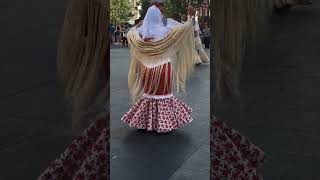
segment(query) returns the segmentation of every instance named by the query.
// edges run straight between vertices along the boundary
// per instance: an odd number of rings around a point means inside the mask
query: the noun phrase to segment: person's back
[[[187,124],[192,121],[191,113],[192,109],[173,95],[172,90],[174,81],[176,82],[178,90],[184,90],[187,75],[191,73],[194,66],[192,56],[194,52],[192,44],[194,44],[192,26],[191,21],[179,27],[169,25],[173,20],[168,20],[168,26],[164,25],[161,12],[156,6],[151,6],[148,10],[142,24],[140,23],[128,33],[129,44],[131,52],[131,64],[128,79],[130,91],[135,103],[131,109],[123,116],[121,120],[130,126],[139,129],[144,129],[148,131],[155,131],[159,133],[169,132],[182,126]]]

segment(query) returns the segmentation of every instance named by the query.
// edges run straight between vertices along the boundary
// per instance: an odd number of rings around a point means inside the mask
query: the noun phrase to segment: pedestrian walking
[[[195,45],[195,49],[197,53],[195,53],[193,58],[194,62],[195,65],[199,65],[203,62],[201,58],[199,53],[200,47],[201,46],[202,46],[201,40],[200,38],[200,43],[201,45],[199,45],[199,41],[198,37],[200,37],[200,32],[198,28],[197,30],[197,24],[195,20],[194,19],[194,18],[188,18],[188,16],[186,15],[181,15],[180,20],[181,24],[185,24],[188,19],[190,19],[192,22],[194,29]],[[174,24],[174,22],[169,21],[170,23],[168,24]],[[204,61],[206,62],[207,59],[210,59],[208,58],[204,57],[205,60]]]

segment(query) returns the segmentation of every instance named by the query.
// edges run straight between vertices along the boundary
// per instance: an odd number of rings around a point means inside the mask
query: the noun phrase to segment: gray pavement
[[[313,5],[309,7],[299,7],[288,13],[275,14],[271,21],[272,25],[270,31],[270,35],[266,39],[263,46],[259,47],[258,53],[254,60],[248,60],[244,65],[243,73],[241,79],[242,84],[241,89],[242,96],[239,102],[230,103],[219,101],[213,102],[215,114],[225,120],[233,127],[249,138],[269,155],[269,159],[262,168],[265,180],[313,180],[320,179],[320,174],[318,162],[320,161],[320,93],[320,53],[319,49],[320,35],[320,2],[314,1]]]
[[[45,1],[35,0],[31,1],[3,0],[0,3],[0,48],[0,132],[0,180],[19,180],[23,179],[28,180],[34,179],[47,167],[49,162],[58,156],[74,138],[74,133],[64,130],[65,121],[65,109],[62,95],[56,77],[56,52],[59,32],[63,21],[65,1],[60,0],[56,1]]]
[[[209,65],[201,65],[195,68],[195,71],[189,81],[187,88],[187,96],[180,98],[193,108],[194,112],[193,115],[194,121],[188,125],[180,129],[164,135],[153,133],[141,132],[131,128],[121,122],[120,120],[123,114],[128,111],[131,106],[129,97],[129,93],[127,83],[127,77],[130,59],[130,54],[128,48],[116,48],[111,50],[111,180],[118,180],[130,179],[135,180],[180,180],[184,180],[188,179],[192,180],[209,179],[209,169],[210,165],[209,158],[209,100],[210,94],[209,89],[210,85],[209,70]]]

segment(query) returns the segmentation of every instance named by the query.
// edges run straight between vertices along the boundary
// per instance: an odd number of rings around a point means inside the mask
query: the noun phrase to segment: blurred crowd
[[[127,35],[128,32],[132,26],[129,24],[118,25],[110,24],[109,27],[109,36],[110,44],[113,45],[117,45],[128,46]]]

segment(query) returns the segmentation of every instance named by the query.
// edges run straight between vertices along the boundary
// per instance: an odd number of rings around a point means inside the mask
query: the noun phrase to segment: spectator
[[[125,43],[124,38],[125,31],[125,27],[123,24],[120,28],[120,36],[121,40],[120,38],[121,41],[123,46],[124,46],[124,41]]]
[[[210,29],[207,24],[205,24],[202,32],[203,36],[203,40],[205,45],[205,49],[209,49],[210,45]]]
[[[117,27],[114,34],[115,38],[115,42],[118,43],[119,42],[120,30],[120,26],[117,26]]]
[[[110,24],[109,27],[109,39],[111,44],[113,44],[115,40],[114,41],[114,36],[115,28],[113,24]]]
[[[123,46],[127,46],[128,48],[127,34],[129,30],[129,27],[128,29],[127,27],[123,33]]]

